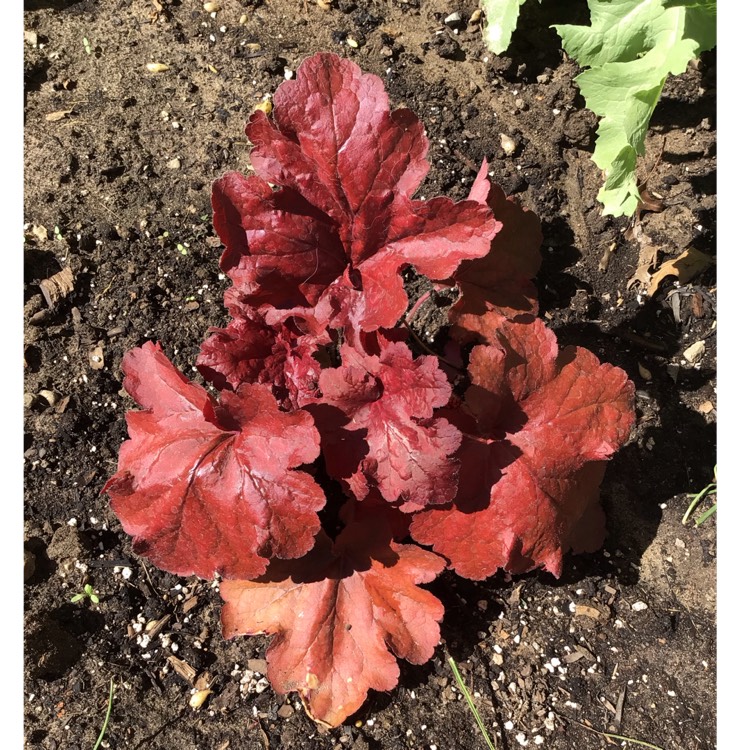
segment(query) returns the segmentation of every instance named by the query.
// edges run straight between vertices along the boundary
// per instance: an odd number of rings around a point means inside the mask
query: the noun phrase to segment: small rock
[[[38,312],[32,315],[29,320],[29,324],[33,326],[45,326],[52,322],[53,318],[52,312],[48,309],[43,309]]]
[[[702,414],[708,414],[714,410],[714,404],[710,401],[704,401],[697,407],[697,411]]]
[[[464,20],[462,14],[459,12],[454,12],[447,16],[444,20],[445,25],[452,29],[461,29],[464,25]]]
[[[517,149],[517,144],[515,140],[505,134],[501,133],[500,138],[500,144],[503,151],[507,156],[512,156]]]
[[[36,400],[36,395],[31,393],[24,393],[23,402],[24,408],[31,408],[34,404]]]
[[[265,659],[257,659],[248,659],[247,664],[248,669],[252,671],[263,675],[267,675],[267,663]]]
[[[88,357],[91,368],[95,370],[100,370],[104,368],[104,361],[103,342],[99,342],[98,344],[90,349]]]
[[[288,704],[285,704],[279,708],[277,714],[281,719],[287,719],[294,715],[294,710],[292,706]]]
[[[538,83],[543,84],[544,84],[548,83],[551,79],[551,75],[548,73],[543,73],[539,75],[538,75],[536,79]]]
[[[80,533],[75,526],[63,525],[55,531],[47,548],[47,554],[49,558],[57,562],[62,563],[82,558],[85,554],[84,548],[81,541]]]
[[[687,348],[683,353],[683,355],[688,362],[693,363],[700,359],[705,352],[706,346],[704,340],[699,340]]]
[[[641,601],[636,601],[638,602],[633,603],[632,607],[631,607],[633,611],[642,611],[647,610],[648,606],[645,602]]]
[[[522,111],[528,109],[528,105],[525,101],[525,100],[519,97],[515,99],[514,103],[517,108]]]
[[[57,402],[58,402],[59,398],[57,394],[50,390],[44,390],[40,391],[38,395],[47,402],[48,405],[54,407]]]
[[[167,162],[167,168],[175,170],[180,169],[181,165],[181,162],[179,158],[174,158]]]

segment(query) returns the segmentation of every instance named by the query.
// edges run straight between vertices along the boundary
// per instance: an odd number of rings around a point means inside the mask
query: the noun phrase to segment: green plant
[[[97,593],[90,584],[85,584],[83,592],[79,593],[75,595],[71,598],[71,602],[74,603],[78,602],[87,598],[94,604],[98,604],[100,601],[99,597]]]
[[[496,750],[496,746],[492,741],[479,713],[468,689],[463,679],[453,658],[449,656],[448,662],[461,691],[464,696],[478,726],[487,745],[490,750]]]
[[[109,696],[107,710],[102,728],[95,744],[92,750],[98,750],[103,740],[110,718],[113,705],[114,691],[114,678],[110,678],[110,683]]]
[[[562,40],[564,51],[586,70],[575,79],[589,108],[601,118],[592,159],[604,174],[605,183],[598,195],[605,215],[634,215],[641,198],[637,175],[637,159],[645,153],[645,139],[651,118],[668,75],[684,73],[690,60],[716,45],[716,0],[588,0],[591,16],[591,25],[553,25]],[[516,25],[520,6],[526,0],[483,0],[487,20],[485,39],[490,50],[499,54],[506,49]]]
[[[714,479],[699,492],[691,496],[692,500],[682,520],[684,526],[688,521],[700,503],[705,499],[709,497],[716,497],[717,493],[717,468],[715,465],[714,470]],[[702,513],[694,522],[696,527],[700,525],[717,511],[717,503],[715,500],[713,505],[707,510]]]

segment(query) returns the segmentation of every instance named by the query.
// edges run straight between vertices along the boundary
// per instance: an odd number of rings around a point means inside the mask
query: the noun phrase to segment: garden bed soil
[[[476,3],[457,0],[337,0],[327,11],[315,2],[219,0],[215,17],[197,0],[26,0],[25,7],[25,514],[25,618],[24,729],[27,748],[78,750],[93,747],[103,724],[111,679],[116,688],[103,748],[191,749],[346,748],[381,750],[479,748],[484,743],[446,662],[453,655],[499,748],[602,749],[611,743],[598,732],[613,732],[669,750],[704,750],[715,747],[715,517],[698,526],[680,523],[692,494],[712,481],[715,459],[715,273],[713,267],[679,287],[669,278],[651,298],[633,278],[642,248],[655,247],[659,263],[692,248],[715,255],[715,57],[711,52],[667,85],[651,125],[641,175],[661,198],[663,211],[643,213],[637,223],[602,216],[596,197],[601,177],[591,158],[597,118],[587,111],[575,85],[577,66],[562,53],[551,23],[587,21],[585,2],[526,4],[510,51],[499,57],[485,51],[478,25],[469,22]],[[100,490],[116,468],[118,447],[126,436],[124,412],[134,404],[122,390],[120,365],[124,351],[157,339],[178,368],[197,379],[193,364],[208,327],[226,323],[218,243],[211,226],[210,183],[227,170],[248,170],[248,148],[243,130],[250,112],[309,56],[320,49],[337,52],[384,79],[393,104],[416,110],[430,136],[432,169],[419,195],[464,198],[484,156],[497,183],[542,220],[544,264],[538,277],[542,314],[564,344],[582,345],[627,371],[637,388],[637,426],[629,443],[611,462],[602,488],[609,538],[599,554],[568,558],[562,579],[536,573],[506,581],[501,574],[477,584],[447,573],[429,587],[445,602],[444,640],[425,666],[402,665],[402,682],[390,693],[372,693],[361,710],[337,730],[322,731],[306,716],[296,695],[276,695],[265,680],[264,637],[222,641],[219,624],[220,600],[214,583],[164,574],[136,555]],[[49,309],[39,284],[65,268],[72,271],[71,290]],[[434,338],[443,320],[439,305],[423,305],[413,323],[423,340]],[[199,710],[190,706],[191,692],[201,678],[212,691]],[[101,601],[70,602],[89,582]],[[683,352],[701,340],[706,351],[691,362]],[[462,19],[454,33],[444,19],[457,11]],[[161,73],[148,72],[148,62],[169,66]],[[501,133],[514,142],[505,154]]]

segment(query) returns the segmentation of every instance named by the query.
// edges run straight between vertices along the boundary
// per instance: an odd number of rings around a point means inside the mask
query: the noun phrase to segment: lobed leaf
[[[271,393],[262,385],[242,385],[236,393],[224,391],[218,404],[200,387],[187,381],[169,362],[159,346],[148,343],[127,353],[123,359],[124,387],[145,410],[127,414],[130,439],[121,446],[117,472],[105,485],[112,507],[127,533],[134,537],[134,551],[149,558],[156,566],[178,575],[196,575],[210,579],[217,573],[226,577],[253,578],[263,573],[271,557],[291,558],[303,556],[311,548],[320,525],[317,513],[325,504],[325,494],[308,473],[293,468],[313,461],[319,453],[319,438],[310,415],[302,411],[289,414],[280,411]]]
[[[251,117],[246,133],[254,146],[250,156],[256,175],[248,178],[233,172],[216,182],[213,194],[216,230],[227,248],[221,262],[245,302],[259,308],[271,325],[290,315],[312,318],[319,327],[344,328],[350,341],[356,334],[394,326],[407,307],[407,299],[399,272],[408,263],[435,281],[451,275],[463,260],[484,256],[500,227],[483,201],[469,200],[457,203],[442,197],[423,202],[411,198],[427,171],[427,141],[417,117],[408,110],[391,111],[382,81],[333,54],[319,53],[301,63],[296,79],[282,84],[274,98],[274,123],[260,110]],[[283,187],[273,192],[264,181]]]
[[[542,236],[540,219],[533,212],[518,205],[512,198],[508,198],[500,187],[488,182],[485,193],[480,179],[486,175],[487,166],[485,162],[469,197],[477,191],[487,203],[502,228],[492,241],[489,253],[484,257],[462,262],[454,275],[454,280],[462,294],[451,309],[451,320],[462,314],[481,314],[487,309],[499,310],[510,316],[526,313],[536,313],[538,309],[536,288],[532,280],[541,266],[541,256],[540,251]]]
[[[387,502],[401,501],[401,509],[407,512],[429,505],[448,502],[455,496],[458,464],[451,456],[461,444],[461,433],[444,419],[433,419],[433,411],[449,402],[451,388],[435,356],[425,356],[414,359],[405,343],[380,340],[381,350],[377,356],[365,355],[346,345],[341,348],[342,367],[322,371],[319,384],[325,409],[311,409],[322,436],[322,448],[329,473],[342,481],[360,501],[375,488]]]
[[[431,657],[440,638],[439,625],[445,610],[438,599],[417,585],[431,581],[444,569],[443,559],[413,545],[400,545],[389,540],[378,524],[350,523],[333,543],[322,533],[313,551],[301,560],[281,566],[258,581],[223,581],[220,590],[225,603],[221,614],[224,638],[264,633],[275,636],[267,652],[269,681],[277,692],[298,691],[309,716],[328,726],[337,726],[362,705],[369,689],[390,690],[397,686],[399,671],[395,656],[421,665]]]
[[[539,566],[560,577],[563,554],[570,549],[590,551],[602,545],[604,531],[603,514],[598,505],[598,488],[604,472],[604,463],[627,439],[633,424],[633,385],[622,370],[599,362],[590,351],[570,347],[558,354],[554,337],[537,318],[532,321],[510,320],[497,313],[488,313],[480,319],[485,332],[493,325],[496,331],[473,349],[469,371],[473,381],[465,400],[476,421],[464,431],[464,440],[457,456],[461,466],[457,498],[452,507],[430,509],[414,516],[410,530],[413,538],[447,557],[459,576],[481,580],[501,568],[510,573],[522,573]],[[470,329],[472,321],[462,321]]]

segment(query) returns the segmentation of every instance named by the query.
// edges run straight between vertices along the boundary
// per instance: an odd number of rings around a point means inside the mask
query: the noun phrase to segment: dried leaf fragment
[[[674,275],[680,283],[684,284],[690,281],[715,262],[713,258],[690,246],[677,258],[664,262],[651,278],[647,294],[652,297],[664,279]]]
[[[72,108],[67,110],[61,110],[50,113],[45,116],[45,120],[49,122],[55,122],[61,120],[65,118],[73,112]]]
[[[576,604],[575,616],[584,616],[595,620],[608,619],[610,612],[608,608],[604,605]]]

